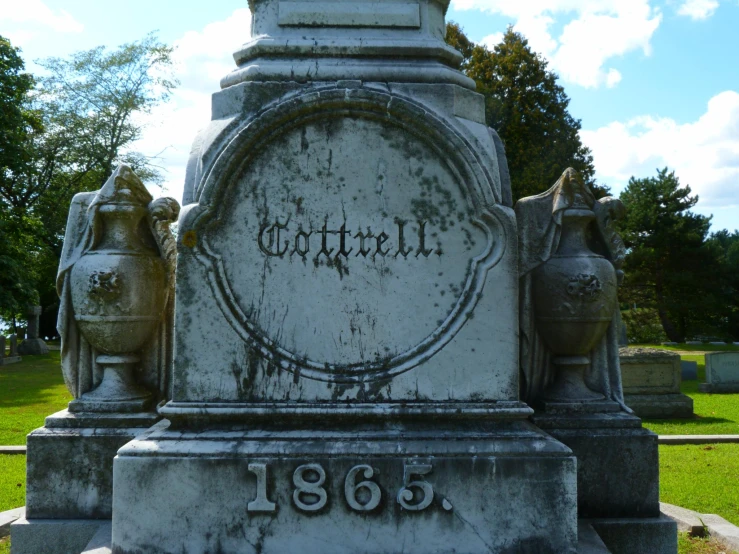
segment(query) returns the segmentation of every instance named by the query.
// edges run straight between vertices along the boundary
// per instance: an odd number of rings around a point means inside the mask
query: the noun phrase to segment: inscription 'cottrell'
[[[408,230],[408,222],[396,220],[392,235],[382,231],[376,235],[368,228],[364,231],[354,231],[347,227],[346,221],[339,229],[331,229],[326,221],[320,230],[305,231],[301,225],[296,229],[290,227],[289,219],[283,223],[278,220],[274,222],[265,222],[261,225],[257,239],[260,250],[266,255],[272,257],[280,257],[298,255],[304,258],[314,252],[316,261],[324,256],[328,259],[359,257],[376,259],[376,256],[406,259],[410,256],[427,258],[433,254],[442,256],[441,244],[437,243],[436,249],[429,248],[427,237],[427,222],[418,220],[416,229]]]

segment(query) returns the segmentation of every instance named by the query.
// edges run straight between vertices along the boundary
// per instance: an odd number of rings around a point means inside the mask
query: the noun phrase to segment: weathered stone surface
[[[26,515],[27,519],[85,519],[110,518],[113,486],[113,459],[119,448],[143,432],[158,420],[154,414],[125,419],[120,417],[113,425],[105,427],[94,417],[88,418],[63,411],[47,418],[45,427],[34,431],[27,437],[27,470]]]
[[[734,392],[739,392],[739,352],[714,352],[705,354],[706,374],[706,383],[699,385],[699,389],[703,392],[729,393]]]
[[[625,402],[639,417],[650,418],[684,418],[693,416],[693,399],[679,392],[682,379],[682,366],[679,354],[657,349],[641,347],[620,348],[619,353]]]
[[[612,554],[675,554],[677,550],[677,527],[674,521],[661,514],[657,517],[647,518],[603,519],[591,520],[590,522]]]
[[[645,429],[633,427],[640,420],[633,416],[620,416],[622,428],[616,427],[613,414],[603,414],[604,424],[599,428],[594,426],[593,416],[585,417],[576,414],[571,416],[567,424],[562,423],[563,416],[538,415],[533,418],[535,424],[570,448],[577,458],[578,472],[578,503],[579,517],[585,518],[655,517],[659,515],[659,473],[657,435]],[[584,425],[577,424],[581,418],[585,419]]]
[[[693,399],[685,394],[660,394],[654,395],[642,394],[634,395],[626,394],[624,398],[627,406],[633,410],[636,415],[642,418],[661,419],[684,418],[690,418],[694,416],[693,403]]]
[[[629,347],[619,349],[624,394],[680,394],[681,372],[680,358],[678,354],[657,349],[641,347]]]
[[[54,520],[36,520],[20,519],[11,525],[11,554],[80,554],[95,534],[101,525],[101,521],[92,519]]]
[[[578,525],[578,535],[579,539],[578,544],[578,554],[610,554],[610,552],[603,542],[603,541],[589,522],[580,521]]]
[[[395,553],[498,552],[575,553],[577,544],[575,461],[566,447],[524,423],[459,427],[431,425],[381,430],[358,429],[251,432],[204,431],[198,434],[169,431],[151,434],[122,448],[115,462],[115,482],[113,544],[117,554],[161,552],[198,553],[207,551],[277,553]],[[258,488],[258,471],[264,471],[265,488]],[[152,487],[168,491],[166,495],[149,495]],[[413,491],[403,496],[404,484]]]

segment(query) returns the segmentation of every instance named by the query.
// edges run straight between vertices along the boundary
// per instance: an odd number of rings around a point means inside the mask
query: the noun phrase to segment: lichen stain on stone
[[[194,248],[197,244],[197,235],[195,230],[188,230],[183,234],[182,241],[183,246],[190,248]]]

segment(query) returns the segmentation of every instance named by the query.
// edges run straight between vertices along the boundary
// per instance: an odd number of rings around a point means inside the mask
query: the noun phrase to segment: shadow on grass
[[[643,418],[644,424],[678,424],[688,426],[700,427],[701,426],[714,425],[720,423],[735,423],[734,421],[729,419],[716,417],[707,417],[693,416],[692,418],[658,419],[653,419]]]

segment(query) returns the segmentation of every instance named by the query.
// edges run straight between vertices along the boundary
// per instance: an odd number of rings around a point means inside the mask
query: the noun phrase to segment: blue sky
[[[713,229],[739,229],[739,31],[739,0],[453,0],[447,17],[461,24],[471,39],[493,45],[509,23],[525,34],[533,47],[550,61],[572,101],[570,111],[583,124],[582,139],[594,152],[597,178],[618,193],[633,175],[640,177],[655,175],[657,167],[669,166],[701,198],[696,211],[714,215]],[[31,60],[63,55],[101,45],[116,46],[157,30],[162,40],[177,45],[178,73],[182,84],[171,102],[141,121],[148,128],[137,148],[148,154],[161,153],[166,180],[162,193],[180,197],[186,160],[193,134],[209,120],[209,95],[218,89],[218,80],[233,67],[232,52],[249,38],[250,17],[246,0],[129,0],[114,3],[101,0],[0,0],[0,33],[20,46],[32,72],[38,69]]]

